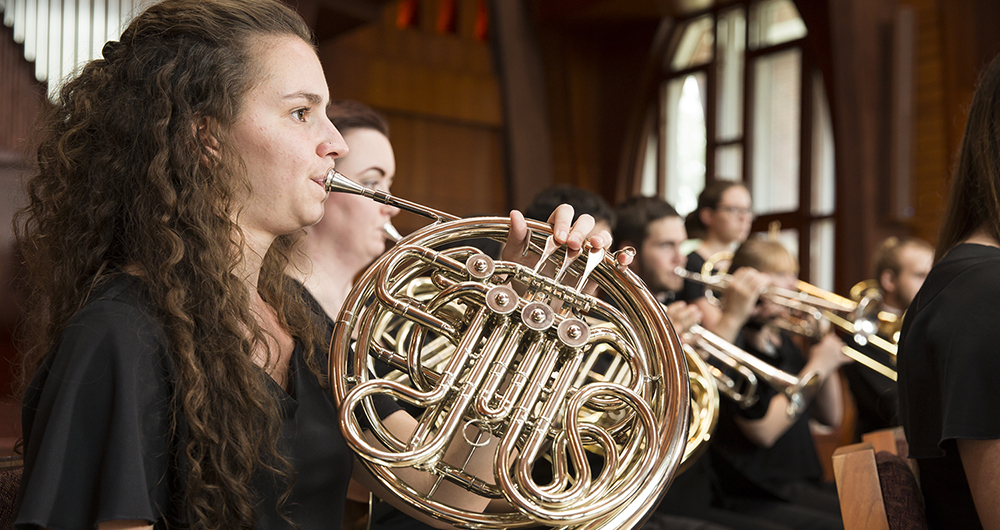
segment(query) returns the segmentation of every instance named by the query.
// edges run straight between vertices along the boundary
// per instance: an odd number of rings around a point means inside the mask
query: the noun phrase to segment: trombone
[[[877,290],[868,290],[857,302],[829,292],[798,279],[796,290],[767,285],[760,293],[760,297],[782,306],[805,314],[808,318],[789,318],[779,322],[779,326],[789,331],[812,338],[818,339],[823,333],[820,323],[824,320],[851,336],[857,344],[863,346],[869,344],[889,354],[891,359],[895,359],[897,348],[895,344],[877,335],[879,328],[878,308],[881,301],[881,293]],[[732,283],[732,276],[724,272],[709,275],[691,272],[678,266],[674,273],[688,280],[716,289],[724,290]],[[886,365],[855,349],[845,345],[842,349],[842,353],[859,363],[894,381],[898,378],[895,369]]]
[[[885,338],[893,344],[898,344],[902,322],[902,316],[888,311],[880,311],[877,312],[877,320],[879,324],[878,335]],[[871,296],[876,292],[881,297],[881,290],[877,279],[867,279],[857,283],[850,289],[850,297],[852,300],[859,301],[866,297]]]
[[[809,372],[801,378],[778,369],[730,343],[699,325],[694,325],[688,331],[684,346],[706,354],[741,374],[746,380],[745,385],[738,385],[736,381],[716,367],[709,365],[712,375],[716,378],[720,392],[725,394],[743,408],[751,407],[757,400],[756,390],[759,378],[785,395],[788,401],[786,412],[789,417],[796,417],[806,408],[820,388],[822,382],[816,372]]]

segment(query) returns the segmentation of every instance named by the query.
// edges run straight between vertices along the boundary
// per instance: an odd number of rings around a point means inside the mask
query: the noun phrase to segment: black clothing
[[[774,500],[758,498],[730,498],[729,503],[733,512],[738,512],[742,517],[772,521],[784,528],[808,530],[843,528],[836,488],[832,485],[816,485],[804,482],[790,484],[786,489],[787,501]],[[734,528],[743,528],[741,525]]]
[[[994,412],[999,404],[996,379],[1000,365],[1000,357],[995,350],[1000,338],[996,309],[1000,296],[1000,249],[974,244],[962,244],[953,248],[934,266],[909,307],[903,324],[898,355],[900,415],[909,447],[909,456],[918,460],[928,522],[932,528],[981,528],[955,441],[959,439],[983,440],[1000,438],[1000,417]]]
[[[785,526],[731,511],[723,508],[718,477],[707,453],[702,455],[682,473],[676,476],[670,487],[663,497],[658,507],[659,512],[674,517],[678,516],[713,522],[730,528],[744,530],[788,530]],[[683,301],[691,304],[695,299],[684,298],[692,293],[686,289],[680,293],[668,292],[664,298],[674,301]],[[704,296],[702,291],[698,296]]]
[[[736,423],[736,417],[753,420],[762,418],[766,415],[771,399],[778,393],[772,386],[762,383],[757,386],[758,399],[756,403],[745,409],[728,399],[721,400],[719,419],[712,447],[713,462],[719,464],[718,472],[722,475],[724,469],[734,475],[722,485],[726,494],[736,496],[783,498],[780,488],[789,481],[805,481],[819,484],[822,479],[822,472],[809,427],[809,411],[800,415],[795,422],[775,443],[772,448],[763,448],[750,441]],[[782,343],[771,357],[740,341],[736,344],[750,353],[787,373],[796,374],[805,366],[806,361],[789,336],[782,334]]]
[[[843,366],[842,371],[847,381],[856,406],[857,414],[854,437],[855,441],[860,441],[862,434],[899,425],[897,414],[898,401],[897,383],[860,363],[851,363]],[[893,361],[887,352],[870,344],[861,346],[847,338],[843,338],[848,345],[877,362],[887,366],[893,366]]]
[[[170,427],[176,378],[166,335],[141,280],[123,275],[110,280],[69,322],[54,349],[44,359],[26,392],[22,418],[25,441],[25,464],[15,528],[89,529],[106,520],[146,520],[161,528],[183,525],[185,512],[181,504],[186,460],[181,454],[184,427],[182,419],[175,433]],[[339,528],[354,459],[340,432],[338,413],[328,391],[305,365],[303,344],[297,341],[290,363],[288,393],[261,370],[284,413],[279,448],[295,468],[295,481],[284,507],[286,515],[301,528]],[[259,499],[255,529],[292,528],[276,511],[276,498],[284,493],[287,485],[262,471],[253,480]]]
[[[787,526],[720,507],[721,500],[718,482],[708,454],[703,454],[682,473],[676,477],[658,507],[658,511],[671,517],[686,517],[710,522],[737,530],[790,530]]]
[[[704,285],[685,279],[682,289],[677,298],[690,302],[694,301],[705,296],[706,287]],[[686,270],[691,272],[700,274],[703,266],[706,261],[697,251],[693,251],[687,255]]]
[[[842,528],[836,494],[822,483],[822,470],[809,426],[809,408],[801,413],[794,424],[769,448],[759,446],[747,438],[736,422],[737,417],[755,421],[764,417],[777,390],[762,381],[757,387],[758,401],[746,409],[727,399],[721,399],[719,419],[709,451],[712,464],[720,481],[724,505],[728,509],[767,519],[796,528]],[[749,346],[741,337],[736,345],[784,372],[798,374],[807,362],[788,334],[783,334],[781,343],[771,355]]]

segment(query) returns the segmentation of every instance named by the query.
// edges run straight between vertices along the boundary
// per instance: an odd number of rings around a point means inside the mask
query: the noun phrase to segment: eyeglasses
[[[738,216],[744,216],[754,217],[754,214],[751,208],[746,207],[730,206],[719,206],[715,209],[718,211],[724,212],[731,215]]]

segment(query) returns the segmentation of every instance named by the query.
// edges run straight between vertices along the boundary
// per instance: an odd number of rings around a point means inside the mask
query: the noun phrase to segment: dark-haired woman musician
[[[932,528],[1000,528],[1000,416],[996,413],[1000,404],[997,381],[1000,365],[997,347],[1000,342],[997,307],[1000,295],[1000,136],[996,131],[1000,120],[1000,56],[983,73],[972,102],[951,189],[947,210],[936,250],[935,263],[904,317],[898,355],[900,414],[912,458],[917,460],[928,522]]]
[[[17,216],[17,236],[31,270],[33,341],[24,358],[27,385],[23,411],[25,467],[15,528],[89,529],[94,528],[337,528],[349,478],[368,481],[345,444],[326,382],[324,354],[329,332],[284,272],[298,235],[324,215],[324,178],[348,147],[325,113],[330,96],[309,28],[287,4],[276,0],[165,0],[141,13],[115,42],[61,90],[59,99],[43,118],[34,173],[27,183],[29,203]],[[558,241],[579,247],[593,225],[582,221],[571,227],[572,208],[562,208],[551,218]],[[386,426],[401,436],[415,421],[401,411],[386,410]],[[511,245],[519,249],[526,232],[522,216],[512,213]],[[610,244],[610,235],[600,234],[589,241],[599,247]]]

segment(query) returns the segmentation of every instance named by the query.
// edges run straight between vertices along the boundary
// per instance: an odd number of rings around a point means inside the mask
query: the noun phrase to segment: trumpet
[[[685,344],[697,351],[703,352],[741,374],[745,380],[745,385],[737,385],[736,381],[717,368],[712,371],[717,380],[719,391],[744,408],[752,406],[757,400],[756,392],[758,377],[777,390],[781,391],[789,401],[785,411],[789,417],[796,417],[806,408],[818,391],[822,382],[816,372],[809,372],[801,378],[778,369],[730,343],[699,325],[691,326]]]
[[[804,317],[790,317],[778,320],[776,324],[786,330],[815,339],[820,338],[825,331],[822,325],[825,321],[850,336],[861,346],[869,344],[889,354],[891,359],[895,359],[897,348],[895,344],[879,336],[878,309],[882,294],[876,290],[867,292],[857,301],[848,299],[799,280],[795,290],[772,286],[764,287],[758,295],[763,298],[796,312]],[[693,273],[677,266],[674,273],[688,280],[716,289],[724,290],[732,283],[732,276],[724,272],[711,275]],[[855,349],[845,345],[842,349],[842,353],[859,363],[894,381],[898,378],[895,369],[886,365]]]

